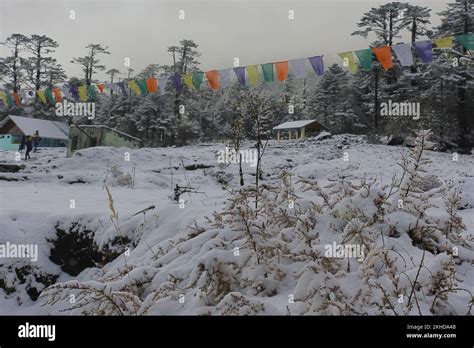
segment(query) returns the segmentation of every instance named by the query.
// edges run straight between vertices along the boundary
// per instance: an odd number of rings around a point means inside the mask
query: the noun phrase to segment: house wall
[[[0,134],[12,134],[23,135],[23,133],[16,125],[11,119],[9,119],[4,126],[0,128]]]
[[[70,127],[69,132],[69,137],[67,153],[67,157],[71,157],[74,151],[82,149],[99,145],[102,131],[102,128],[98,127],[94,127],[86,128],[82,131],[75,127]],[[89,134],[90,138],[84,134],[83,131]]]
[[[0,137],[0,149],[3,150],[13,151],[17,151],[21,142],[21,136],[8,134],[1,134]],[[18,137],[19,137],[20,142],[18,144]]]
[[[126,147],[135,148],[139,148],[140,146],[139,142],[137,141],[133,141],[133,139],[128,139],[125,137],[120,135],[120,134],[105,128],[103,130],[102,136],[100,140],[100,145],[103,146]]]
[[[138,142],[121,135],[121,134],[113,131],[104,127],[86,127],[88,126],[82,128],[83,132],[76,127],[71,127],[69,131],[69,137],[67,153],[67,157],[71,157],[74,151],[95,146],[110,146],[119,147],[140,148],[140,143]],[[89,138],[83,133],[85,132],[91,137]]]

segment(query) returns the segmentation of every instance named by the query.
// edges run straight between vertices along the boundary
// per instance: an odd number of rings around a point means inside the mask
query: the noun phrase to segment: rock
[[[8,164],[0,163],[0,172],[7,173],[16,173],[25,168],[25,166],[24,165]]]

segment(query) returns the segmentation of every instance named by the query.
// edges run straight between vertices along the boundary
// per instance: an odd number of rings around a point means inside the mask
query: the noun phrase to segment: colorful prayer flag
[[[343,65],[348,68],[351,73],[355,73],[357,70],[357,66],[355,62],[353,52],[351,51],[346,52],[340,53],[338,54],[343,61],[344,62]]]
[[[176,73],[170,77],[174,85],[176,90],[179,91],[181,90],[183,86],[182,84],[181,77],[180,75]]]
[[[62,88],[61,86],[61,91],[65,98],[68,98],[66,99],[72,100],[73,98],[70,92],[70,91],[69,87],[65,86],[63,86]]]
[[[196,89],[199,89],[202,82],[204,76],[204,72],[200,71],[193,73],[193,79],[192,77],[193,84]]]
[[[123,96],[127,96],[127,92],[125,86],[125,82],[123,81],[119,81],[121,82],[117,82],[116,85],[120,90]]]
[[[75,101],[76,99],[76,101],[80,99],[79,90],[78,92],[78,87],[75,85],[71,85],[69,89],[70,93],[74,99]]]
[[[34,98],[36,94],[34,90],[24,90],[22,91],[21,92],[21,97],[27,102],[31,99],[33,99]]]
[[[8,103],[7,101],[6,94],[4,92],[0,92],[0,97],[2,100],[5,107],[8,107]]]
[[[88,100],[87,89],[88,88],[84,85],[80,85],[82,86],[78,86],[78,89],[80,100],[84,102]]]
[[[99,83],[101,84],[97,84],[97,86],[101,94],[103,93],[106,86],[106,84],[104,83]]]
[[[292,70],[293,75],[297,78],[305,78],[307,75],[307,71],[305,66],[306,58],[303,58],[299,59],[295,59],[290,61],[290,63]]]
[[[386,70],[393,68],[393,64],[391,50],[390,46],[383,46],[385,47],[375,48],[371,48],[374,53],[376,57],[379,62],[383,67]]]
[[[230,69],[223,69],[218,71],[219,73],[219,79],[220,87],[222,88],[226,88],[230,83],[230,70],[232,69],[228,68]]]
[[[19,106],[20,106],[21,103],[18,93],[14,91],[12,94],[13,99],[16,105]]]
[[[62,100],[62,98],[61,89],[56,87],[55,89],[54,87],[52,91],[56,102],[61,102]]]
[[[111,91],[116,92],[118,91],[118,87],[116,83],[106,83],[106,88],[110,89]]]
[[[458,35],[455,37],[458,42],[462,44],[465,48],[467,50],[474,50],[474,34],[470,33],[465,34],[459,35]]]
[[[216,91],[219,87],[219,73],[217,70],[213,70],[211,71],[207,71],[205,74],[208,81],[209,87],[214,91]]]
[[[135,80],[129,80],[127,83],[128,87],[138,96],[141,95],[141,91],[139,86]]]
[[[149,93],[156,93],[158,90],[158,80],[155,78],[148,78],[146,81],[147,89]]]
[[[279,81],[283,81],[287,79],[289,66],[288,61],[283,61],[274,63],[275,65],[275,66],[277,74],[277,77]]]
[[[324,69],[323,56],[314,56],[308,58],[315,72],[318,76],[320,76],[324,74]]]
[[[253,86],[254,86],[258,83],[259,79],[259,74],[258,67],[255,65],[250,65],[246,67],[249,79],[250,84]]]
[[[45,91],[45,95],[48,102],[53,105],[55,104],[55,100],[53,95],[52,90],[51,88],[46,88]]]
[[[245,67],[235,67],[237,68],[233,68],[233,70],[241,86],[246,84],[245,77]]]
[[[261,64],[262,71],[263,73],[263,77],[265,82],[272,82],[274,81],[273,64],[274,63],[268,63],[264,64]]]
[[[423,41],[415,42],[414,45],[416,49],[418,54],[422,60],[423,63],[428,63],[432,62],[433,59],[432,44],[431,40],[427,40]]]
[[[409,44],[408,44],[403,43],[392,46],[392,47],[399,61],[402,66],[410,66],[414,65],[414,61],[412,51],[411,45]]]
[[[45,92],[42,90],[37,90],[36,92],[38,96],[42,103],[46,104],[47,102],[45,95]]]
[[[435,44],[436,44],[437,48],[451,48],[453,44],[453,37],[449,36],[447,37],[439,38],[434,40]]]
[[[87,91],[88,99],[91,100],[95,100],[96,96],[97,93],[94,85],[90,85],[87,87]]]
[[[165,76],[163,77],[159,77],[158,82],[158,90],[160,95],[163,95],[165,92],[166,86],[169,79],[169,78]]]
[[[8,105],[11,106],[13,105],[13,100],[12,95],[8,92],[4,93],[6,94],[7,102],[8,100]]]
[[[358,50],[354,52],[356,55],[359,61],[360,67],[364,70],[370,71],[372,68],[372,64],[373,58],[372,51],[369,49],[361,49],[363,50]]]
[[[139,79],[141,80],[136,80],[136,82],[139,88],[141,95],[146,95],[148,94],[146,81],[143,79]]]
[[[192,75],[190,74],[186,74],[182,76],[184,82],[186,86],[192,90],[196,89],[193,83]]]

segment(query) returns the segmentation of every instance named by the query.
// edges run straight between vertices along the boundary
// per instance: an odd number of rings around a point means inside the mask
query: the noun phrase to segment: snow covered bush
[[[473,295],[469,284],[463,285],[459,272],[468,273],[473,261],[473,241],[463,235],[465,226],[457,210],[460,203],[460,187],[452,182],[441,183],[433,174],[426,173],[425,145],[430,135],[430,131],[420,131],[415,145],[401,161],[402,174],[393,177],[390,184],[382,184],[377,177],[366,176],[357,180],[341,174],[329,178],[327,185],[300,175],[296,181],[291,173],[282,170],[277,184],[265,182],[257,190],[253,184],[232,192],[224,209],[216,212],[204,222],[190,226],[174,237],[151,246],[142,257],[121,263],[122,255],[109,267],[89,272],[84,276],[94,277],[94,282],[75,281],[58,284],[45,290],[41,295],[53,308],[71,313],[135,315],[155,314],[250,315],[262,314],[373,315],[387,315],[472,314]],[[72,307],[68,300],[70,294],[75,294],[76,301]]]

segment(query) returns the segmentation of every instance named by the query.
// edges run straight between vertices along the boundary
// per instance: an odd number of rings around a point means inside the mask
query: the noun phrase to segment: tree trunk
[[[243,154],[239,153],[239,172],[240,182],[240,186],[244,186],[244,182],[242,166],[242,155]]]
[[[376,131],[378,128],[379,109],[378,100],[378,68],[375,68],[374,71],[374,127]]]

